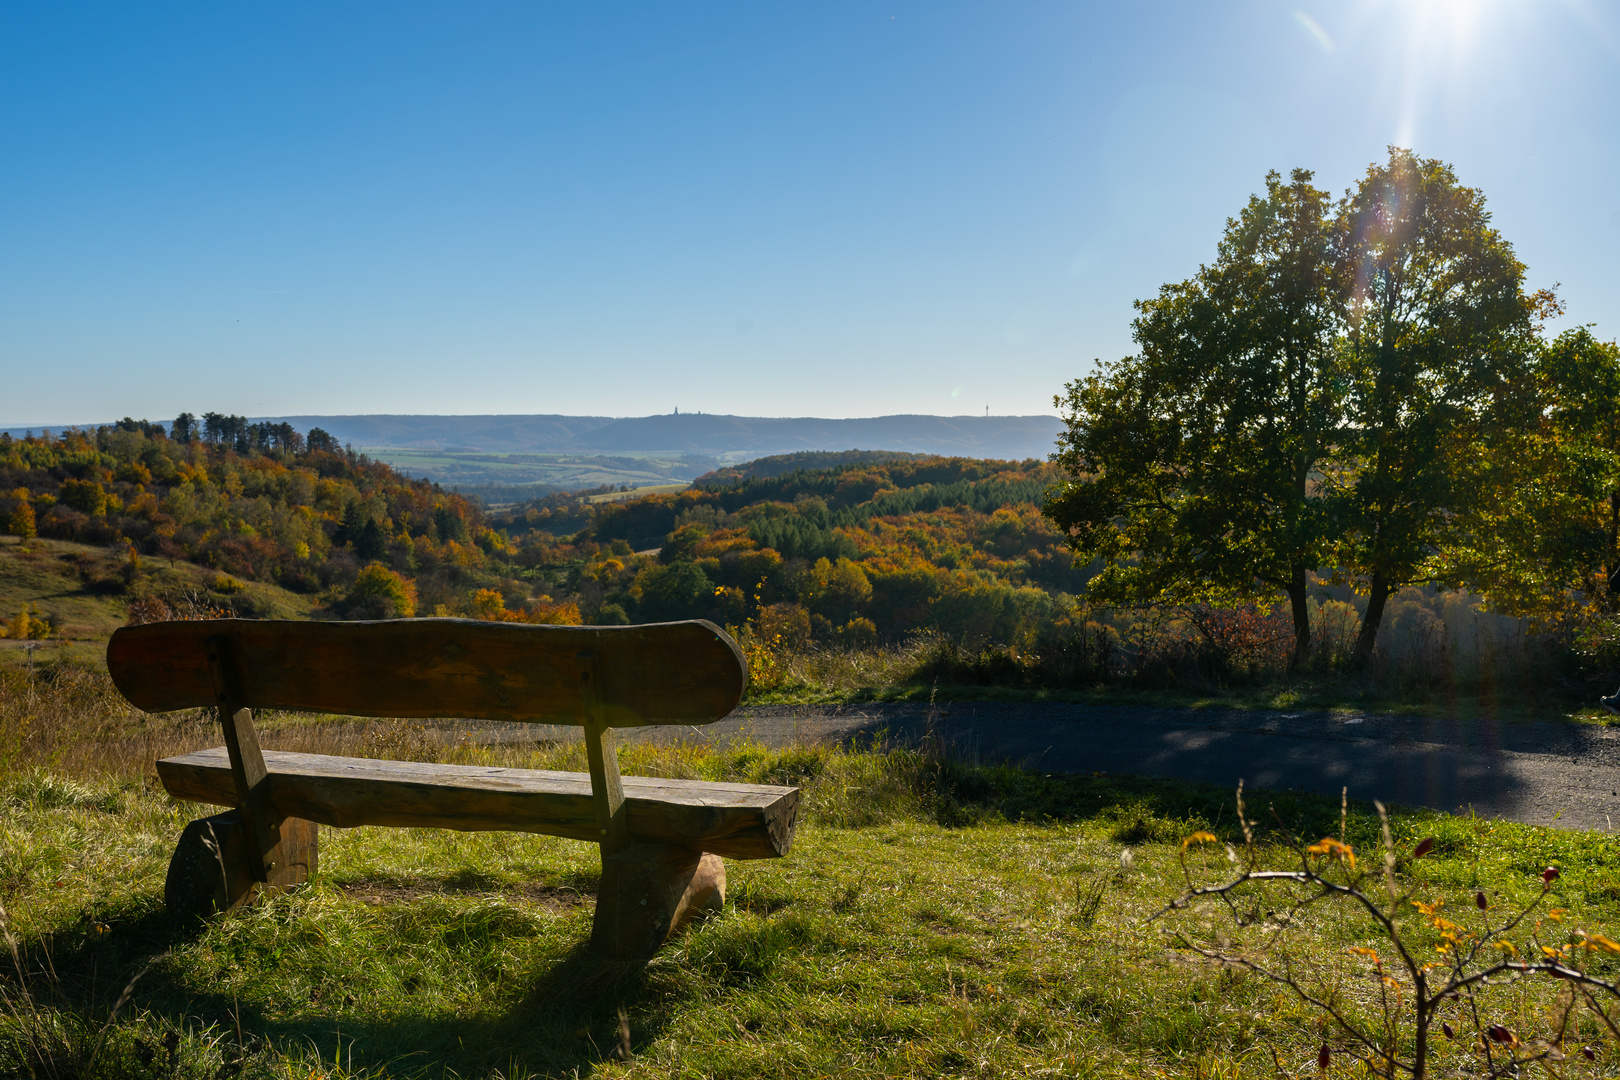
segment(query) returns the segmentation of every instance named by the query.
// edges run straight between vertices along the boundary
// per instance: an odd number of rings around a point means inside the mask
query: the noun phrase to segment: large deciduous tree
[[[1387,599],[1399,587],[1430,578],[1429,561],[1444,543],[1451,524],[1485,493],[1476,485],[1460,484],[1468,462],[1489,435],[1490,421],[1510,410],[1536,342],[1533,315],[1546,298],[1527,296],[1523,290],[1524,266],[1490,222],[1481,191],[1460,185],[1448,165],[1393,148],[1386,164],[1372,166],[1339,208],[1336,250],[1337,287],[1348,368],[1347,420],[1331,487],[1346,526],[1336,552],[1337,565],[1363,582],[1368,599],[1353,659],[1364,663],[1372,652]]]
[[[1319,566],[1331,536],[1317,472],[1338,438],[1344,384],[1335,345],[1334,267],[1329,195],[1311,185],[1312,173],[1296,169],[1288,183],[1272,172],[1264,197],[1255,196],[1227,227],[1214,261],[1185,282],[1163,286],[1157,298],[1140,302],[1132,334],[1141,351],[1071,384],[1056,402],[1066,415],[1059,458],[1073,478],[1050,495],[1044,513],[1067,532],[1077,553],[1107,563],[1089,588],[1092,598],[1115,603],[1187,603],[1286,593],[1294,619],[1296,660],[1310,647],[1307,575]]]
[[[1310,573],[1328,562],[1368,594],[1354,661],[1370,657],[1389,596],[1404,585],[1430,579],[1475,584],[1465,572],[1469,528],[1509,512],[1525,464],[1524,433],[1547,423],[1538,386],[1585,377],[1544,371],[1537,319],[1557,307],[1551,293],[1525,294],[1524,267],[1491,223],[1480,191],[1460,185],[1448,166],[1393,147],[1386,163],[1373,166],[1334,209],[1302,170],[1287,185],[1275,174],[1226,229],[1214,263],[1139,305],[1132,334],[1141,351],[1067,386],[1059,459],[1072,478],[1050,495],[1045,510],[1080,555],[1104,561],[1090,594],[1104,602],[1180,603],[1287,594],[1294,616],[1296,661],[1310,646],[1307,587]],[[1563,459],[1575,488],[1580,462],[1594,460],[1595,450]],[[1564,549],[1596,541],[1550,545],[1543,561],[1573,557]],[[1568,423],[1595,432],[1593,423],[1572,416]],[[1620,547],[1620,499],[1615,497],[1615,529]]]

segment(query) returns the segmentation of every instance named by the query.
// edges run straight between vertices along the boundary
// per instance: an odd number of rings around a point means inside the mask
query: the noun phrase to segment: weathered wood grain
[[[289,817],[279,823],[276,865],[261,879],[255,873],[255,858],[245,822],[236,810],[193,821],[183,831],[169,865],[165,885],[165,904],[170,913],[189,921],[239,907],[265,892],[280,891],[302,884],[316,871],[318,863],[318,828],[314,822]]]
[[[237,807],[246,831],[253,876],[257,881],[269,881],[275,866],[280,840],[279,822],[269,807],[269,783],[251,711],[240,704],[240,682],[234,661],[233,642],[227,637],[215,636],[205,639],[205,656],[237,793]]]
[[[579,664],[582,714],[585,718],[583,734],[599,833],[598,839],[604,857],[629,844],[628,811],[625,806],[614,731],[606,722],[596,690],[601,681],[601,665],[595,653],[580,653]]]
[[[666,941],[699,914],[720,911],[724,906],[726,876],[722,860],[714,855],[671,845],[644,842],[632,844],[604,857],[602,878],[598,891],[590,946],[597,955],[611,960],[639,960],[651,957]]]
[[[106,658],[114,683],[129,701],[150,713],[215,705],[204,642],[214,636],[230,638],[242,706],[317,711],[359,716],[440,717],[581,724],[579,654],[592,653],[600,675],[595,689],[598,714],[608,727],[627,727],[662,723],[705,724],[726,716],[740,699],[746,680],[746,665],[734,641],[711,623],[700,621],[621,627],[536,626],[453,619],[421,619],[363,623],[326,623],[243,620],[166,622],[120,628],[111,637]]]
[[[467,831],[524,831],[598,842],[600,834],[589,774],[402,762],[264,751],[271,787],[271,804],[276,813],[339,827],[366,825],[449,828]],[[737,859],[774,858],[788,853],[796,826],[799,792],[797,788],[625,776],[621,779],[629,833],[635,840],[658,841]],[[223,805],[235,803],[234,783],[223,747],[157,761],[158,774],[169,793],[182,800]]]

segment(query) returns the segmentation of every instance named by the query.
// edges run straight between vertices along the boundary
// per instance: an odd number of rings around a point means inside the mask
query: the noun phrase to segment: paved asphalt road
[[[1549,722],[1451,721],[1402,716],[1109,706],[969,702],[940,707],[934,722],[937,732],[970,760],[1013,763],[1050,772],[1107,772],[1200,781],[1234,787],[1241,777],[1247,788],[1298,789],[1334,796],[1347,786],[1351,798],[1417,806],[1555,826],[1612,830],[1620,819],[1620,728]],[[705,727],[665,727],[620,731],[620,738],[727,742],[750,737],[774,747],[810,742],[868,741],[878,737],[901,743],[920,741],[930,728],[927,706],[906,704],[868,704],[852,706],[772,706],[741,709],[727,720]],[[531,725],[492,725],[474,738],[502,742],[578,738],[578,729]]]
[[[1563,723],[1430,720],[1418,717],[1111,706],[962,703],[939,709],[937,730],[961,752],[986,762],[1005,761],[1053,772],[1108,772],[1192,780],[1234,786],[1241,777],[1249,788],[1300,789],[1336,796],[1346,786],[1353,798],[1466,812],[1539,824],[1612,829],[1620,813],[1620,729]],[[882,733],[891,740],[917,740],[928,730],[928,709],[919,705],[748,708],[709,728],[649,729],[644,737],[728,740],[750,736],[775,746],[808,741],[868,740]]]

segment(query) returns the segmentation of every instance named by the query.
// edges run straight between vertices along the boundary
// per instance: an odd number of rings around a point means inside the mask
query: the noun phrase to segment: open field
[[[357,448],[373,459],[383,461],[405,475],[427,478],[450,488],[483,485],[535,485],[535,496],[554,491],[569,491],[609,485],[643,488],[690,480],[718,466],[718,459],[669,453],[628,456],[606,456],[557,453],[496,453],[375,446]]]
[[[1302,976],[1333,987],[1352,1014],[1376,1012],[1376,981],[1351,947],[1385,947],[1350,907],[1321,905],[1238,929],[1210,908],[1149,920],[1183,888],[1181,840],[1201,829],[1241,848],[1231,791],[1210,786],[976,766],[941,750],[629,744],[621,754],[626,773],[803,784],[807,816],[788,859],[731,863],[728,906],[643,968],[604,970],[584,953],[598,868],[591,846],[546,837],[386,829],[322,830],[321,873],[303,890],[189,932],[161,910],[164,864],[183,823],[204,810],[170,801],[151,781],[151,758],[215,741],[205,715],[142,719],[119,711],[100,675],[26,685],[12,673],[5,720],[34,714],[52,730],[5,743],[28,751],[0,765],[0,898],[19,943],[18,965],[0,972],[0,1073],[47,1076],[1002,1076],[1315,1076],[1320,1015],[1261,977],[1199,959],[1188,942],[1290,958]],[[1400,887],[1425,902],[1444,898],[1467,923],[1478,891],[1497,910],[1536,899],[1545,865],[1562,868],[1545,904],[1565,912],[1543,939],[1620,925],[1620,836],[1398,810],[1392,819]],[[402,721],[341,725],[265,716],[266,745],[286,749],[547,768],[583,768],[578,744],[477,747]],[[1263,863],[1287,865],[1284,834],[1343,836],[1365,855],[1377,850],[1378,818],[1354,803],[1342,832],[1338,799],[1250,791]],[[1562,984],[1530,978],[1491,986],[1483,1007],[1525,1042],[1549,1031]],[[1608,1075],[1620,1054],[1587,1017],[1565,1035],[1565,1049],[1596,1048],[1559,1075]],[[1439,1067],[1477,1069],[1479,1049],[1461,1039],[1437,1047]],[[1434,931],[1404,904],[1396,917],[1416,946],[1433,954]],[[1221,876],[1226,861],[1206,846],[1189,863],[1195,874]],[[110,1025],[108,1014],[133,975],[145,970]],[[1429,858],[1410,859],[1417,838],[1436,838]],[[1600,953],[1591,970],[1610,973],[1613,958]]]
[[[585,501],[592,503],[623,501],[638,498],[645,495],[673,493],[686,490],[691,484],[683,482],[648,486],[625,492],[609,492],[585,497]]]

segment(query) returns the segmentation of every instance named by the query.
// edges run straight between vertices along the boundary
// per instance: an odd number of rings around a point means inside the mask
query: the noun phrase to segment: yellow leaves
[[[1517,957],[1519,954],[1517,947],[1510,941],[1503,939],[1493,943],[1494,947],[1508,956]]]
[[[1444,906],[1444,899],[1438,899],[1431,903],[1426,903],[1414,900],[1410,902],[1420,913],[1426,916],[1432,916]]]
[[[1545,917],[1556,922],[1561,922],[1565,914],[1565,909],[1552,909],[1547,912]]]
[[[1457,924],[1437,916],[1430,916],[1430,924],[1440,932],[1441,942],[1436,945],[1437,950],[1445,954],[1458,947],[1465,941],[1473,939],[1473,935],[1465,932]]]
[[[1325,837],[1320,841],[1305,848],[1308,854],[1317,856],[1343,860],[1351,870],[1355,869],[1356,861],[1353,848],[1349,845],[1331,837]]]
[[[476,618],[488,621],[502,621],[507,612],[503,595],[498,589],[478,589],[472,600],[473,612]]]
[[[1217,843],[1218,839],[1213,833],[1202,830],[1194,832],[1183,839],[1180,850],[1184,852],[1189,846],[1196,844]]]
[[[1592,933],[1582,930],[1577,932],[1581,940],[1580,944],[1589,951],[1601,951],[1612,954],[1620,955],[1620,944],[1601,934]]]

